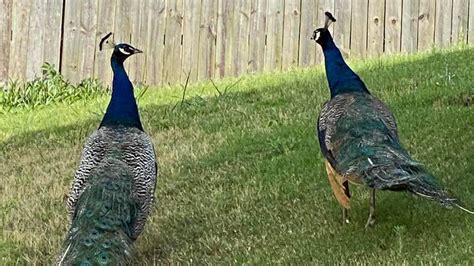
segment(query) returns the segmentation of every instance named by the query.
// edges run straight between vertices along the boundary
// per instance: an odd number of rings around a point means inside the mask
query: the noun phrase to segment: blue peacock
[[[64,265],[117,265],[124,264],[130,259],[132,252],[132,244],[143,230],[153,204],[157,173],[158,171],[153,143],[150,138],[143,130],[136,102],[134,96],[133,87],[124,68],[124,61],[132,55],[143,52],[127,44],[123,43],[114,45],[111,32],[100,42],[100,51],[107,46],[113,49],[111,64],[113,71],[112,96],[105,114],[99,127],[88,139],[83,150],[79,167],[76,172],[67,201],[71,219],[70,228],[58,263]]]
[[[458,199],[448,194],[433,175],[429,173],[421,163],[414,160],[402,146],[399,140],[395,118],[385,104],[371,94],[364,83],[357,74],[353,72],[345,62],[328,29],[329,25],[336,21],[330,12],[326,12],[326,21],[324,27],[315,30],[312,38],[321,46],[324,54],[326,73],[331,96],[330,100],[324,104],[319,116],[317,124],[317,131],[321,151],[325,160],[325,166],[331,187],[338,202],[343,208],[343,223],[349,223],[348,212],[350,204],[349,182],[370,188],[370,201],[369,216],[365,227],[375,224],[375,190],[407,191],[439,202],[446,207],[456,206],[472,214],[472,212],[463,207]]]

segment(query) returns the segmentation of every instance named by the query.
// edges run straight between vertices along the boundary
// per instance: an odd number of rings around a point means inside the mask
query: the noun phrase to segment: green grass
[[[107,92],[106,88],[96,79],[90,78],[83,80],[76,85],[72,84],[67,80],[55,68],[53,64],[45,63],[41,66],[42,75],[30,81],[24,82],[16,80],[10,80],[2,87],[0,87],[0,108],[4,110],[9,110],[13,108],[27,108],[31,109],[60,102],[72,103],[82,99],[90,99],[98,96],[103,95]]]
[[[185,101],[181,103],[182,88],[178,86],[147,91],[139,101],[144,128],[153,138],[160,163],[160,173],[157,186],[157,204],[144,232],[136,243],[136,264],[190,263],[209,264],[313,263],[322,264],[418,264],[423,263],[474,264],[474,220],[472,216],[459,210],[447,210],[435,203],[403,193],[378,192],[377,225],[368,231],[364,229],[368,211],[368,194],[365,188],[354,188],[352,223],[346,226],[340,225],[341,213],[329,186],[315,135],[315,122],[322,105],[329,96],[323,68],[319,66],[309,69],[246,76],[234,85],[236,78],[215,83],[222,95],[208,82],[188,87]],[[3,230],[0,240],[0,264],[51,264],[58,252],[66,232],[67,220],[64,197],[68,190],[86,138],[97,127],[109,98],[105,96],[68,104],[57,104],[34,110],[15,108],[0,115],[0,226]],[[474,208],[474,164],[474,77],[471,66],[474,59],[474,49],[457,48],[452,50],[350,62],[374,94],[386,102],[396,115],[402,141],[415,157],[423,162],[452,191]]]

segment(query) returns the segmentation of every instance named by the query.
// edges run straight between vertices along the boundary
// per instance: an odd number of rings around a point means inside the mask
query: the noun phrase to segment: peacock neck
[[[143,131],[142,127],[136,102],[133,90],[133,86],[124,68],[123,62],[124,61],[112,55],[111,63],[113,72],[112,92],[112,96],[101,124],[100,126],[106,126],[121,125],[125,126],[136,127]]]
[[[322,46],[323,51],[325,59],[325,63],[326,73],[328,81],[331,94],[331,98],[339,94],[350,92],[365,92],[369,93],[364,83],[354,71],[348,66],[344,60],[340,51],[335,44],[332,38],[328,38],[328,39]]]

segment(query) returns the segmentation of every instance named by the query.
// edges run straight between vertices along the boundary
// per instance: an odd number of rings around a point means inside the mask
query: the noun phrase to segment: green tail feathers
[[[91,183],[83,192],[78,200],[69,232],[59,259],[60,265],[121,265],[126,263],[131,255],[131,227],[137,212],[137,205],[132,196],[133,176],[128,166],[119,160],[109,159],[96,168],[89,178]]]
[[[433,175],[429,173],[422,164],[414,160],[400,144],[397,136],[390,132],[386,126],[380,119],[363,117],[351,118],[349,119],[341,119],[338,125],[340,130],[334,135],[334,142],[336,147],[335,158],[337,162],[337,171],[347,176],[357,176],[362,178],[361,182],[371,188],[383,190],[404,191],[408,191],[417,195],[431,199],[438,202],[446,207],[457,207],[472,214],[473,212],[464,207],[460,200],[452,196],[447,192]]]

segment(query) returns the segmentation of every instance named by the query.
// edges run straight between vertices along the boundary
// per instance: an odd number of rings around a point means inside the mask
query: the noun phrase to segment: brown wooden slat
[[[190,78],[189,81],[196,81],[198,74],[198,52],[199,44],[198,46],[199,38],[199,26],[201,11],[201,0],[195,1],[184,1],[183,35],[183,50],[182,67],[181,80],[185,80],[189,73]]]
[[[419,0],[403,0],[402,21],[402,26],[401,47],[401,51],[407,53],[412,53],[416,52],[417,48],[418,36],[418,18]]]
[[[284,15],[283,44],[282,64],[283,70],[291,66],[296,66],[298,63],[299,50],[298,52],[299,45],[300,25],[300,13],[301,13],[299,0],[286,0],[285,3]]]
[[[468,22],[469,0],[453,0],[453,5],[452,28],[452,44],[461,43],[466,43],[467,39],[468,31],[467,33],[468,27]],[[471,6],[473,3],[471,0]]]
[[[235,35],[234,17],[234,13],[236,3],[233,1],[219,0],[218,5],[217,30],[216,61],[216,76],[219,77],[230,76],[231,71],[232,67],[232,51],[233,39]]]
[[[305,0],[301,2],[301,18],[299,48],[299,66],[310,66],[316,64],[316,57],[317,53],[320,53],[320,49],[316,43],[310,39],[312,35],[314,30],[322,26],[318,24],[318,12],[314,12],[317,8],[318,0]]]
[[[65,13],[63,45],[61,68],[64,76],[74,82],[78,82],[82,79],[93,76],[94,56],[96,37],[97,13],[97,8],[96,1],[92,0],[85,0],[83,1],[66,1],[65,9]]]
[[[351,22],[352,0],[335,0],[335,17],[337,21],[334,25],[333,37],[344,56],[346,57],[349,55],[350,49]]]
[[[24,2],[20,1],[13,1],[11,15],[12,21],[11,25],[12,29],[12,33],[10,47],[9,62],[8,73],[9,79],[26,79],[26,66],[28,51],[27,52],[28,42],[30,12],[31,10],[29,1]]]
[[[0,3],[0,82],[4,82],[8,80],[8,74],[9,62],[11,37],[12,23],[12,0],[1,0]]]
[[[468,41],[471,45],[472,44],[474,43],[474,1],[470,0],[469,3],[469,18],[468,29],[469,27],[468,36]]]
[[[164,58],[165,54],[164,49],[164,44],[166,20],[167,0],[149,0],[147,4],[148,15],[147,28],[147,36],[146,40],[147,44],[145,49],[146,73],[144,83],[151,85],[160,85],[166,83],[166,80],[163,80],[162,76],[164,65]]]
[[[452,0],[436,0],[436,7],[435,30],[435,35],[434,44],[439,47],[446,47],[451,44],[451,38],[452,16]]]
[[[198,60],[197,79],[202,80],[214,78],[216,57],[216,48],[217,26],[217,6],[218,2],[214,0],[202,0],[201,15],[199,31],[198,56]]]
[[[385,19],[385,6],[383,1],[375,0],[369,0],[368,15],[368,32],[367,54],[373,56],[377,56],[382,54],[384,50],[384,41]]]
[[[351,34],[351,54],[352,54],[358,57],[364,57],[367,53],[367,33],[368,5],[368,0],[353,0],[352,5],[352,11]]]
[[[24,36],[28,41],[26,50],[28,54],[26,60],[26,69],[25,78],[29,80],[41,75],[41,66],[44,60],[43,57],[43,51],[44,43],[42,38],[45,33],[43,26],[45,19],[45,7],[42,1],[31,1],[31,6],[28,30],[28,34]]]
[[[165,34],[165,48],[163,72],[162,78],[164,82],[174,83],[179,82],[182,71],[182,59],[182,49],[181,40],[182,36],[183,14],[183,4],[182,0],[167,0],[167,14]]]
[[[134,31],[133,24],[137,21],[139,12],[138,8],[139,2],[138,0],[133,1],[123,0],[117,0],[115,9],[114,32],[115,41],[118,43],[125,43],[130,44],[138,47],[138,45],[132,43],[132,35]],[[125,67],[129,77],[132,82],[135,82],[136,79],[135,74],[135,68],[137,57],[141,57],[143,55],[135,55],[125,61]]]
[[[97,12],[102,15],[97,16],[97,25],[95,45],[95,52],[94,69],[95,77],[101,80],[106,85],[110,86],[112,81],[112,72],[110,64],[110,57],[113,50],[107,49],[99,52],[99,43],[102,37],[103,37],[110,32],[114,32],[115,10],[115,1],[98,1]]]
[[[247,73],[248,65],[247,57],[248,55],[249,37],[250,15],[250,2],[253,0],[240,0],[236,5],[234,11],[234,36],[232,40],[233,44],[232,45],[233,49],[231,49],[233,66],[232,75],[234,76],[238,76],[241,74]]]
[[[251,2],[250,22],[249,43],[249,57],[248,55],[249,72],[262,71],[264,66],[265,52],[265,44],[266,16],[266,12],[267,8],[268,0],[255,0]]]
[[[274,0],[271,2],[269,2],[267,12],[267,25],[266,34],[267,42],[265,53],[265,61],[264,70],[277,70],[281,69],[281,62],[283,34],[283,22],[284,4],[284,0]]]
[[[317,28],[319,28],[323,26],[326,19],[326,16],[323,14],[327,11],[332,12],[330,13],[334,14],[335,3],[334,0],[320,0],[318,1],[317,16]],[[318,49],[321,47],[318,47],[316,57],[316,63],[318,64],[323,62],[324,58],[322,51],[322,49]],[[334,35],[334,27],[335,23],[333,23],[329,28],[330,32]],[[338,19],[336,16],[336,20]]]
[[[432,47],[434,42],[435,18],[435,8],[436,4],[435,0],[420,0],[419,6],[418,25],[418,51],[426,50]]]
[[[44,61],[54,64],[57,70],[59,68],[60,62],[61,33],[61,29],[63,5],[63,0],[50,0],[44,1],[45,9],[45,18],[43,22],[44,31],[43,40],[44,45],[43,48],[43,57]]]
[[[146,55],[148,49],[147,45],[148,25],[148,16],[150,15],[154,16],[154,14],[150,14],[148,9],[149,1],[151,0],[141,0],[137,1],[133,1],[131,9],[132,8],[136,9],[132,11],[131,26],[131,39],[130,44],[135,47],[142,50],[145,53],[141,54],[135,55],[128,59],[130,68],[129,70],[129,75],[132,81],[136,83],[143,83],[145,80]]]
[[[392,54],[400,52],[401,34],[402,7],[402,0],[389,0],[391,1],[386,1],[385,14],[385,53]]]

